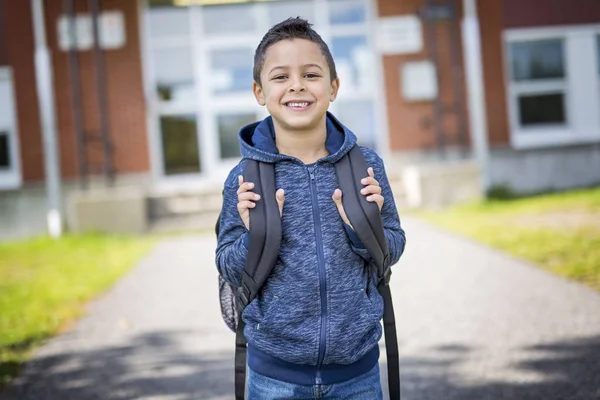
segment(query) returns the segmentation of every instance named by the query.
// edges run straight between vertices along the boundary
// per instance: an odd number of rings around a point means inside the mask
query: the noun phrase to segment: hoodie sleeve
[[[391,188],[388,180],[383,161],[375,152],[369,149],[361,147],[367,161],[367,165],[373,168],[375,177],[382,189],[382,195],[384,198],[384,202],[381,213],[385,236],[387,240],[391,260],[390,265],[396,264],[399,260],[404,251],[406,240],[404,231],[402,228]],[[352,250],[368,262],[373,261],[370,255],[358,237],[358,235],[350,227],[345,226],[351,244]],[[367,170],[364,175],[367,176]]]
[[[248,252],[248,232],[241,218],[237,209],[237,192],[238,188],[237,177],[242,173],[242,169],[239,164],[230,174],[225,183],[219,227],[219,234],[217,239],[216,258],[216,263],[218,271],[225,280],[234,286],[239,287],[241,280],[242,273],[244,269]]]

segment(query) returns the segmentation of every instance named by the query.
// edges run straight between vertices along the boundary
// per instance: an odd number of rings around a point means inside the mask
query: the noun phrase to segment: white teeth
[[[310,104],[307,102],[299,103],[291,102],[287,104],[290,107],[306,107]]]

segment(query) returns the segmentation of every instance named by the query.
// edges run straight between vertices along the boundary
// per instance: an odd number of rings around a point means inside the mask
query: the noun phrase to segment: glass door
[[[376,105],[380,83],[376,80],[375,52],[371,36],[373,18],[369,0],[294,0],[210,5],[168,6],[166,1],[157,2],[149,0],[148,18],[149,32],[149,67],[155,94],[153,114],[155,122],[155,160],[159,159],[159,174],[164,177],[192,174],[220,175],[240,160],[238,132],[242,126],[262,119],[268,115],[266,108],[258,105],[252,92],[254,51],[266,31],[275,24],[287,18],[298,16],[308,19],[328,44],[334,56],[341,81],[341,90],[331,109],[358,137],[360,144],[375,147],[378,139],[378,109]]]
[[[195,42],[197,46],[197,58],[199,62],[198,74],[203,83],[200,87],[201,104],[206,118],[202,121],[204,131],[212,133],[203,139],[207,149],[211,149],[206,156],[213,171],[227,171],[241,158],[238,134],[240,128],[263,118],[267,115],[266,110],[257,104],[252,91],[254,50],[260,40],[262,31],[261,12],[262,5],[253,3],[202,6],[197,6],[192,9],[195,30]]]
[[[194,57],[189,9],[183,7],[161,6],[151,6],[148,11],[149,49],[150,72],[153,83],[153,96],[151,100],[153,108],[154,126],[156,134],[154,139],[158,151],[157,157],[159,175],[167,177],[202,173],[202,144],[199,139],[201,131],[200,119],[202,114],[198,111],[197,80],[195,74],[196,61]]]

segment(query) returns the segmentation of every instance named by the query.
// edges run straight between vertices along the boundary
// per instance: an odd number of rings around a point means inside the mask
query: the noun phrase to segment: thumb
[[[334,202],[338,207],[342,206],[342,193],[340,189],[335,189],[333,194],[332,198]]]
[[[342,201],[342,191],[339,189],[335,189],[332,198],[344,223],[345,223],[353,229],[353,228],[345,212]]]
[[[285,194],[284,189],[278,189],[276,193],[276,199],[279,207],[280,215],[281,217],[285,198]]]

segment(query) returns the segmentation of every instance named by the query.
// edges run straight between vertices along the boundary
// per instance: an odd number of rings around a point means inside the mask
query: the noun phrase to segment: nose
[[[294,80],[290,82],[290,85],[288,89],[289,92],[302,92],[306,91],[306,89],[301,79],[294,79]]]

